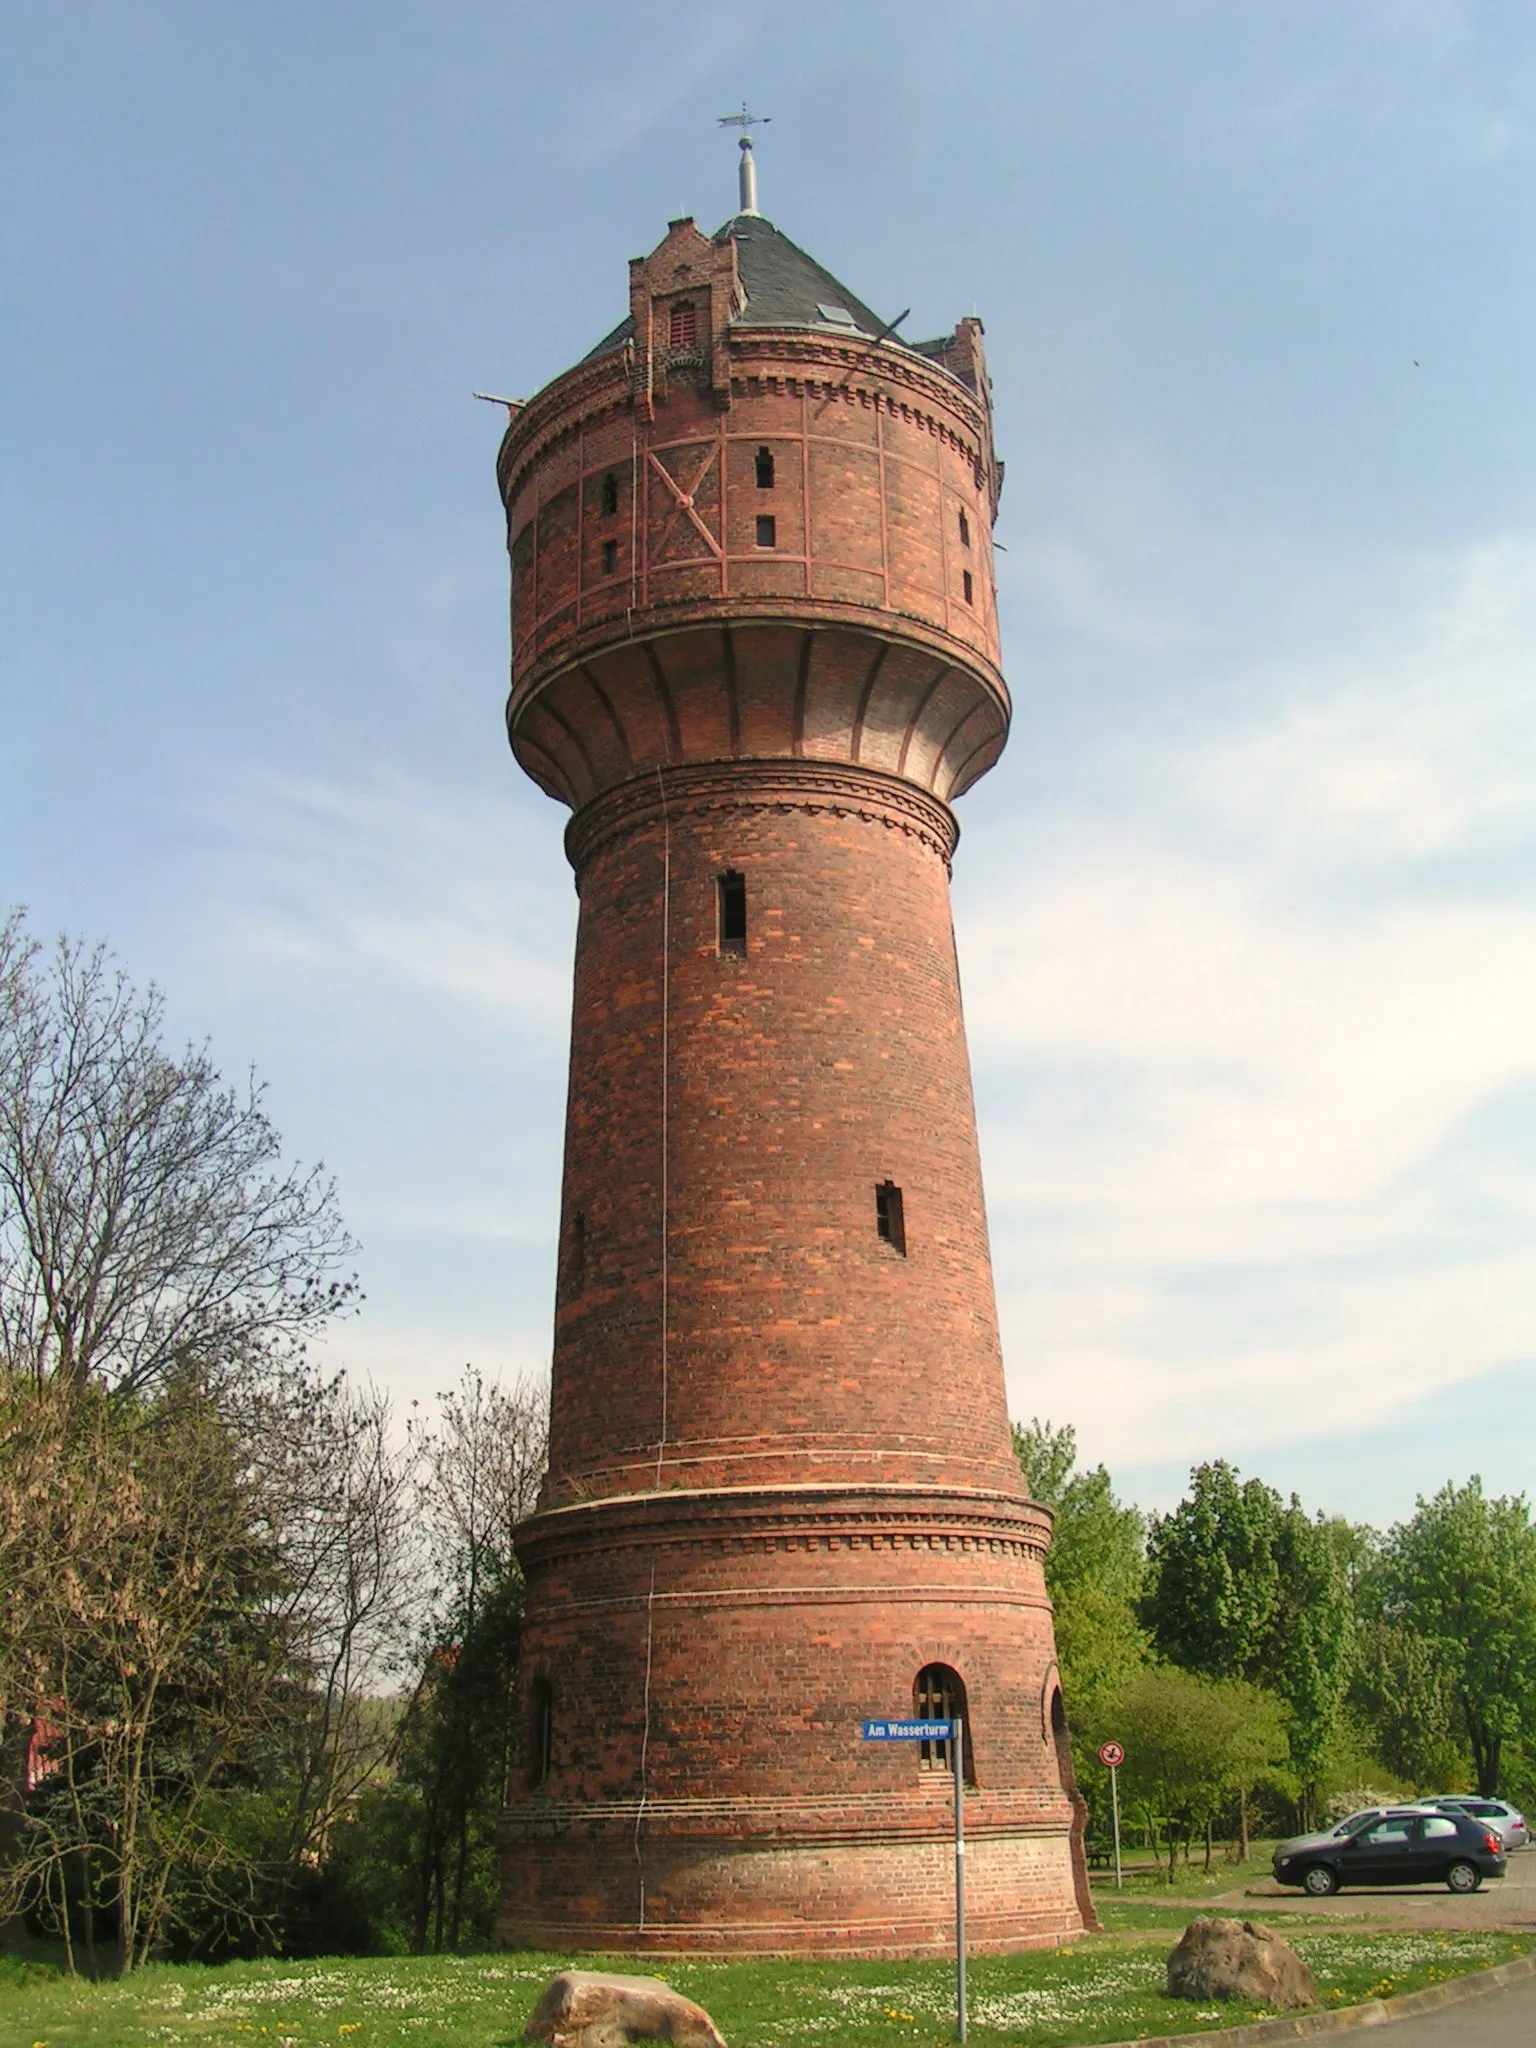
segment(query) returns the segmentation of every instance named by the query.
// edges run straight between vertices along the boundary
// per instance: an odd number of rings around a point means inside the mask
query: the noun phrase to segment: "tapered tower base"
[[[1049,1520],[1035,1506],[993,1493],[801,1485],[636,1495],[554,1511],[529,1524],[521,1543],[530,1588],[522,1651],[529,1716],[545,1733],[527,1778],[558,1739],[563,1757],[559,1789],[529,1781],[504,1814],[501,1941],[520,1948],[864,1955],[944,1953],[953,1943],[952,1783],[946,1754],[861,1741],[863,1719],[913,1711],[913,1672],[964,1665],[964,1713],[981,1734],[967,1749],[968,1925],[976,1950],[1006,1950],[1050,1942],[1092,1924],[1041,1567]]]

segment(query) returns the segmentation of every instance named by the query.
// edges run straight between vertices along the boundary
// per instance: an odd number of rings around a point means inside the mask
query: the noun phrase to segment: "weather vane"
[[[739,171],[739,215],[758,215],[756,171],[749,130],[752,126],[768,124],[772,117],[751,115],[745,99],[739,112],[717,118],[719,125],[743,130],[740,141],[741,157]]]

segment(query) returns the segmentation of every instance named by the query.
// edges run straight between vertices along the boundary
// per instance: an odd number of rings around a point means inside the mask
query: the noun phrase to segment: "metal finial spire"
[[[739,172],[739,214],[758,216],[756,169],[750,134],[743,132],[740,142],[741,154]],[[740,128],[745,131],[756,125],[766,124],[772,117],[751,115],[744,100],[740,112],[718,118],[718,125]]]

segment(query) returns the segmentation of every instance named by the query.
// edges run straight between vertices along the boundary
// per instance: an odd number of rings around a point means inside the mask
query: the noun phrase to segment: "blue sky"
[[[409,1401],[449,1382],[466,1360],[509,1377],[547,1360],[573,900],[557,809],[518,774],[505,747],[506,563],[492,468],[502,420],[471,388],[528,394],[582,353],[625,309],[626,265],[683,212],[711,228],[734,208],[734,142],[713,120],[746,97],[774,117],[758,144],[764,211],[872,304],[932,333],[973,308],[984,316],[1009,477],[998,529],[1014,738],[1000,768],[964,801],[955,898],[1014,1413],[1065,1420],[1145,1505],[1171,1503],[1190,1462],[1223,1454],[1320,1506],[1385,1522],[1450,1476],[1521,1489],[1536,1480],[1536,424],[1529,396],[1536,272],[1536,17],[1526,5],[1108,0],[583,5],[12,3],[4,26],[4,735],[0,769],[0,898],[29,903],[36,927],[106,937],[231,1071],[255,1062],[293,1154],[329,1162],[362,1247],[367,1306],[330,1350]]]

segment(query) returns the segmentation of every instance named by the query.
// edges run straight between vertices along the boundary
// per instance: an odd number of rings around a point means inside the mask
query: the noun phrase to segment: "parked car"
[[[1326,1832],[1331,1836],[1340,1837],[1354,1833],[1368,1822],[1393,1809],[1385,1806],[1374,1806],[1353,1812],[1336,1823]]]
[[[1498,1834],[1506,1851],[1527,1846],[1531,1840],[1531,1829],[1523,1813],[1508,1802],[1474,1795],[1448,1795],[1416,1803],[1442,1811],[1468,1813],[1472,1818],[1486,1823],[1490,1830]]]
[[[1345,1887],[1382,1886],[1441,1882],[1455,1893],[1468,1894],[1477,1890],[1485,1878],[1502,1876],[1508,1866],[1500,1838],[1487,1823],[1462,1812],[1438,1811],[1416,1806],[1387,1809],[1344,1835],[1318,1834],[1280,1843],[1274,1852],[1273,1873],[1278,1883],[1299,1886],[1312,1896],[1327,1896]]]

